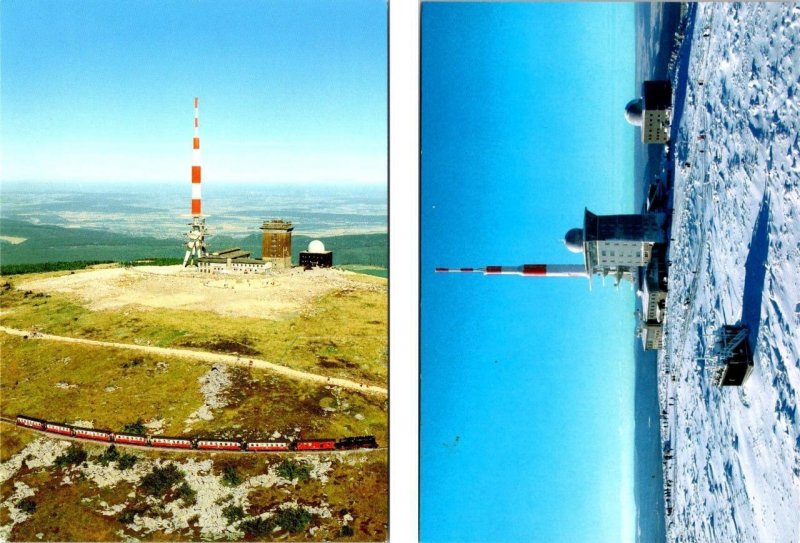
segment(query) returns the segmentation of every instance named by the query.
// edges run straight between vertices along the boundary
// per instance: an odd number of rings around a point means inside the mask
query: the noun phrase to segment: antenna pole
[[[190,263],[199,268],[199,258],[207,254],[205,245],[206,229],[205,221],[201,213],[201,169],[199,123],[199,97],[194,97],[194,123],[193,152],[191,171],[191,212],[192,218],[191,229],[186,235],[186,251],[183,263],[184,268]]]
[[[434,270],[439,273],[480,273],[484,275],[518,275],[528,277],[577,277],[590,278],[583,265],[545,264],[525,264],[520,266],[489,266],[478,268],[454,268],[438,267]]]

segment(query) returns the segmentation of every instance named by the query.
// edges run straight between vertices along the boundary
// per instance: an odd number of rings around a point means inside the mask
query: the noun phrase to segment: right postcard
[[[800,431],[796,411],[800,380],[800,161],[798,91],[800,8],[793,4],[459,3],[422,3],[420,114],[420,245],[420,540],[424,542],[521,542],[800,541]]]

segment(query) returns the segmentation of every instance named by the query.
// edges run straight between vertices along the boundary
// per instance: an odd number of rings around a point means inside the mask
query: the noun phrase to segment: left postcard
[[[222,540],[385,541],[388,536],[388,195],[387,3],[379,0],[279,2],[32,1],[3,3],[0,9],[0,117],[0,199],[0,541],[193,541]]]

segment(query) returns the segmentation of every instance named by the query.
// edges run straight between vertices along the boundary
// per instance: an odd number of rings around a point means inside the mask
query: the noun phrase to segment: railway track
[[[170,448],[165,448],[122,443],[113,443],[116,448],[133,449],[148,452],[175,453],[201,455],[216,454],[259,454],[269,456],[277,456],[286,455],[293,456],[307,454],[334,454],[338,456],[345,456],[351,454],[386,450],[388,447],[382,446],[371,449],[367,448],[342,450],[333,450],[273,451],[266,452],[262,451],[251,451],[239,450],[235,451],[225,450],[213,450]],[[108,446],[112,443],[89,439],[50,433],[36,429],[17,425],[15,417],[0,415],[0,423],[13,426],[18,429],[28,431],[55,440],[62,440],[90,444],[98,446]]]
[[[357,382],[347,379],[326,376],[294,369],[275,363],[264,360],[210,352],[184,349],[160,347],[102,341],[32,332],[4,326],[0,326],[0,331],[7,334],[25,338],[36,341],[51,341],[130,350],[165,356],[185,358],[213,363],[218,362],[234,366],[264,369],[292,379],[307,381],[380,396],[388,396],[387,388]]]

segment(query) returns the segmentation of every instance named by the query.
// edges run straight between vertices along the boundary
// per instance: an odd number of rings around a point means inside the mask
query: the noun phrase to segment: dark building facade
[[[281,219],[274,219],[269,221],[265,221],[260,228],[262,231],[262,260],[271,262],[274,268],[287,268],[291,267],[292,246],[292,235],[293,227],[292,223]]]
[[[305,268],[318,267],[332,267],[333,263],[333,254],[331,251],[327,251],[319,253],[315,253],[306,251],[301,251],[299,254],[299,265]]]

